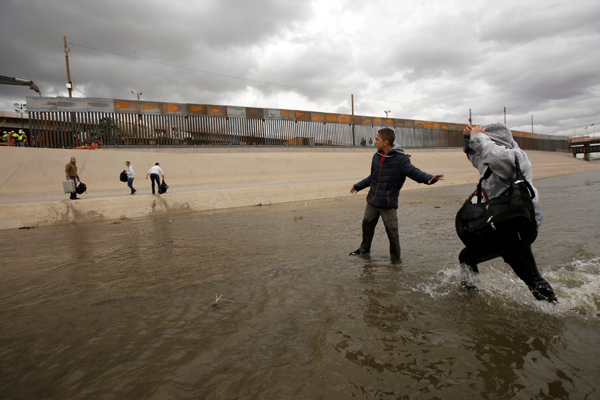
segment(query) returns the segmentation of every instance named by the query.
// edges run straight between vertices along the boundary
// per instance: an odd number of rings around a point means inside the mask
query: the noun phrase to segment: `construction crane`
[[[33,81],[29,80],[22,79],[10,77],[8,77],[0,75],[0,84],[12,85],[29,86],[30,89],[35,91],[36,92],[41,96],[41,92],[37,85],[35,85]]]

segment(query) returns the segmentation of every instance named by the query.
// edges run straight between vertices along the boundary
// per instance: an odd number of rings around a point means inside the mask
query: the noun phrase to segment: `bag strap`
[[[477,204],[481,203],[483,197],[485,197],[486,202],[488,200],[487,195],[482,187],[482,181],[490,177],[493,172],[489,166],[488,166],[484,174],[480,179],[477,185],[476,191],[475,191],[471,197],[471,199],[476,192],[477,198]]]
[[[531,185],[524,176],[522,171],[520,165],[517,155],[514,153],[516,172],[514,181],[511,183],[519,183],[523,182],[526,186],[531,198],[534,199],[536,195]],[[480,204],[483,196],[488,202],[488,199],[484,189],[482,187],[482,181],[490,177],[493,172],[489,166],[488,166],[484,174],[480,179],[476,190],[468,199],[469,202],[475,194],[477,197],[477,203]],[[509,186],[504,193],[510,190],[510,186]]]
[[[517,157],[515,153],[515,163],[517,171],[516,170],[516,175],[514,183],[516,184],[521,183],[525,183],[526,186],[530,196],[532,200],[536,197],[535,191],[534,191],[532,186],[524,176],[520,168],[520,165]]]

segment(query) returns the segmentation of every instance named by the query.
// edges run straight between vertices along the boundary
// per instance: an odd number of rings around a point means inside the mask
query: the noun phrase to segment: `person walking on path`
[[[161,182],[160,177],[162,176],[163,182],[165,178],[164,173],[158,162],[156,164],[149,169],[146,178],[147,179],[150,177],[152,184],[152,194],[155,194],[155,180],[157,185],[158,194],[161,194]]]
[[[135,177],[134,169],[130,162],[126,161],[127,170],[126,175],[127,173],[127,184],[128,186],[131,190],[131,195],[135,195],[136,191],[137,191],[133,186],[133,181]]]
[[[370,176],[352,186],[350,193],[354,194],[367,187],[371,187],[367,196],[367,203],[362,223],[362,243],[358,249],[350,253],[351,256],[369,254],[376,226],[381,215],[390,244],[390,253],[392,262],[401,262],[401,252],[399,239],[397,211],[399,193],[407,177],[419,183],[432,184],[443,179],[443,175],[429,175],[411,164],[409,156],[400,145],[394,144],[395,134],[391,128],[384,128],[379,130],[375,140],[377,151],[373,156]]]
[[[487,170],[491,170],[491,175],[482,181],[482,189],[489,200],[503,195],[510,186],[510,182],[516,175],[516,169],[515,156],[517,158],[524,177],[531,185],[535,194],[533,201],[535,216],[538,228],[542,225],[543,219],[539,197],[535,188],[532,184],[532,166],[526,154],[517,144],[507,126],[501,123],[493,123],[484,127],[468,125],[463,131],[464,139],[464,145],[463,149],[472,165],[479,170],[482,177]],[[543,300],[554,303],[558,301],[552,287],[539,273],[530,243],[501,255],[505,262],[510,265],[514,272],[527,286],[537,300]],[[472,281],[472,276],[479,273],[478,264],[493,258],[477,258],[469,248],[465,247],[459,255],[462,287],[466,289],[476,289]]]
[[[78,175],[78,169],[76,165],[76,158],[72,156],[70,163],[66,164],[65,169],[66,179],[69,180],[69,179],[73,181],[74,182],[74,186],[76,189],[77,183],[80,179]],[[74,190],[70,195],[70,199],[73,200],[77,200],[76,191]]]

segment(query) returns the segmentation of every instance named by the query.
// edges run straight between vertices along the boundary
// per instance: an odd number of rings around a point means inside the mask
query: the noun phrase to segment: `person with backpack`
[[[473,126],[469,125],[463,130],[464,140],[464,145],[463,149],[472,165],[477,168],[482,178],[481,185],[483,196],[487,201],[501,196],[509,189],[511,182],[517,174],[517,160],[525,179],[532,184],[532,166],[526,154],[519,146],[513,138],[512,133],[507,126],[501,123],[494,123],[486,126]],[[558,301],[551,285],[543,278],[538,269],[532,251],[531,244],[524,244],[516,248],[510,249],[500,255],[506,263],[510,265],[514,272],[527,286],[537,300],[543,300],[553,303]],[[479,273],[478,264],[496,257],[496,255],[489,257],[475,255],[473,250],[466,247],[461,251],[459,257],[461,272],[461,284],[464,289],[476,289],[471,277]],[[534,193],[533,206],[535,213],[535,218],[538,228],[542,225],[543,219],[537,190],[531,185]]]
[[[131,191],[130,195],[136,195],[134,194],[138,191],[133,187],[133,181],[135,177],[134,169],[130,162],[126,160],[127,172],[126,170],[127,180],[127,184]]]

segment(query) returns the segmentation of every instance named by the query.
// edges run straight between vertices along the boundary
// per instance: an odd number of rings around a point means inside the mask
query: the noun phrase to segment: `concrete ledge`
[[[199,211],[350,196],[349,191],[351,185],[367,176],[374,150],[370,148],[350,149],[282,149],[278,148],[246,149],[169,149],[162,151],[143,149],[100,150],[102,151],[13,148],[0,148],[0,166],[5,175],[0,178],[0,230],[90,221],[108,221],[170,213]],[[408,150],[413,164],[429,173],[446,175],[436,186],[475,184],[479,177],[460,149],[420,149]],[[577,160],[567,153],[533,152],[527,152],[534,166],[534,179],[600,169],[600,163]],[[82,200],[70,201],[62,191],[65,165],[73,154],[77,158],[81,177],[88,186],[89,193],[81,195]],[[155,196],[150,194],[149,181],[145,180],[146,171],[156,161],[160,162],[171,188],[165,195]],[[118,181],[118,175],[124,168],[125,160],[130,160],[136,169],[135,186],[139,193],[132,197],[126,185]],[[427,191],[428,186],[407,180],[403,191],[423,189]],[[366,196],[366,190],[357,195]]]
[[[159,214],[200,211],[300,201],[314,200],[340,196],[349,190],[350,186],[346,183],[317,183],[309,185],[284,185],[265,187],[242,188],[172,194],[131,196],[61,201],[0,206],[0,229],[11,229],[91,221],[109,221],[143,217]]]

